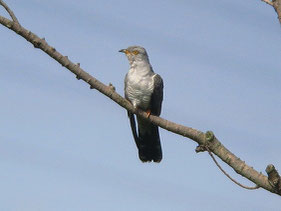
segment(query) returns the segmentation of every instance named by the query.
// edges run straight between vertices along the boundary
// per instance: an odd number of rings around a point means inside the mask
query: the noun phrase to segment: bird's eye
[[[139,53],[139,51],[135,50],[132,52],[134,55],[138,55]]]

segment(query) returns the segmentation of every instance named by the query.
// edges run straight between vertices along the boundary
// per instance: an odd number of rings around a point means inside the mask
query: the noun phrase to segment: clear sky
[[[123,80],[129,66],[126,57],[117,51],[132,45],[141,45],[147,49],[153,69],[164,78],[165,90],[162,117],[203,131],[212,130],[224,145],[249,165],[264,173],[267,165],[272,162],[281,173],[281,29],[273,8],[259,0],[245,1],[207,0],[203,1],[133,0],[86,0],[82,1],[66,0],[29,0],[23,1],[7,0],[6,2],[14,11],[22,25],[41,37],[74,62],[79,62],[86,71],[106,84],[112,82],[118,93],[123,94]],[[160,164],[144,164],[139,161],[125,110],[95,90],[90,90],[88,85],[81,81],[48,56],[8,29],[0,25],[0,103],[0,210],[14,211],[87,210],[200,210],[208,211],[233,210],[280,210],[280,197],[262,189],[253,191],[243,189],[234,184],[219,171],[207,153],[195,154],[196,142],[160,129],[164,157]],[[231,168],[222,164],[231,175],[243,184],[254,185],[235,173]],[[1,14],[7,16],[4,10],[0,9]]]

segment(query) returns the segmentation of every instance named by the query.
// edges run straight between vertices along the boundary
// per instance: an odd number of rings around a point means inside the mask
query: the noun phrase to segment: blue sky
[[[41,37],[45,37],[47,42],[75,62],[79,62],[86,71],[106,84],[112,82],[118,93],[123,94],[123,80],[128,68],[128,61],[118,50],[133,45],[141,45],[147,49],[153,68],[164,80],[165,90],[162,117],[203,131],[212,130],[224,145],[248,164],[264,174],[267,164],[272,163],[281,171],[280,151],[281,145],[281,97],[280,26],[273,8],[258,0],[250,1],[210,1],[159,1],[100,0],[96,1],[51,0],[47,1],[32,0],[24,1],[5,1],[14,11],[22,25]],[[160,164],[143,164],[138,160],[136,148],[129,127],[126,111],[81,81],[77,81],[73,75],[55,61],[14,33],[0,26],[1,45],[0,50],[0,97],[1,101],[0,118],[0,210],[161,210],[278,210],[281,198],[262,189],[254,191],[244,190],[234,184],[221,173],[206,153],[196,154],[194,150],[196,146],[195,142],[160,129],[164,158]],[[244,184],[251,185],[248,181],[237,175],[227,166],[222,164],[231,175]],[[0,13],[8,17],[2,8]]]

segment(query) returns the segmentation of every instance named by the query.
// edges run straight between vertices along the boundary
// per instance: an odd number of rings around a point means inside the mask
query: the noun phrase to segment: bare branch
[[[223,161],[233,168],[237,173],[255,183],[256,185],[276,194],[281,195],[269,182],[267,177],[246,164],[232,153],[219,142],[212,132],[208,131],[206,134],[198,130],[178,124],[156,116],[150,115],[148,119],[154,124],[159,126],[164,129],[191,139],[196,142],[201,146],[207,146],[209,150],[218,156]],[[0,23],[4,26],[15,32],[24,38],[29,42],[33,44],[34,47],[40,49],[76,75],[76,78],[84,81],[89,84],[91,89],[95,89],[111,99],[124,108],[133,113],[134,113],[143,118],[147,118],[146,112],[135,110],[129,101],[128,101],[117,93],[113,87],[113,85],[107,86],[93,77],[82,69],[79,64],[75,64],[68,59],[68,57],[61,54],[53,47],[48,44],[45,39],[40,38],[35,34],[15,22],[1,16],[0,17]]]
[[[16,17],[13,12],[3,0],[0,0],[0,5],[2,5],[8,13],[12,19],[15,23],[19,24],[19,23]]]

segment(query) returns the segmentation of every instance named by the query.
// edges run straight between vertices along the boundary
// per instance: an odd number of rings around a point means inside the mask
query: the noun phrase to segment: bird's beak
[[[119,52],[127,54],[128,52],[128,50],[126,49],[122,49],[120,50],[119,51]]]

